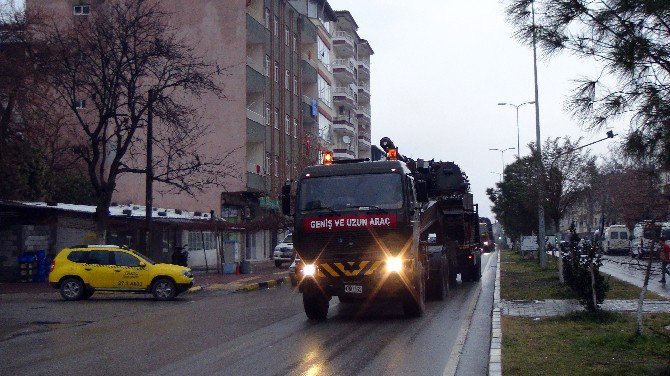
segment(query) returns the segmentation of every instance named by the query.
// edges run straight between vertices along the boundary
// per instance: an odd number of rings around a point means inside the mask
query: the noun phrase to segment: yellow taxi
[[[193,284],[194,279],[190,269],[182,266],[167,264],[156,263],[145,256],[128,248],[108,245],[89,245],[65,248],[54,258],[49,275],[49,282],[54,288],[59,289],[63,299],[72,301],[90,298],[97,291],[107,291],[141,293],[151,293],[158,300],[171,300],[179,294],[189,289]]]

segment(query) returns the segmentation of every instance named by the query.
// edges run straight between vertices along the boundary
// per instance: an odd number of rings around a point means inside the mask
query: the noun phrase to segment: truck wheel
[[[329,306],[329,302],[327,298],[319,291],[309,291],[305,290],[307,291],[303,291],[303,302],[305,313],[309,320],[316,321],[321,321],[326,320]]]
[[[422,315],[425,311],[426,289],[423,266],[420,263],[419,269],[420,271],[417,277],[416,281],[418,284],[418,291],[408,291],[403,301],[403,310],[406,317],[418,317]]]
[[[477,264],[472,266],[471,276],[471,280],[475,282],[480,281],[481,277],[481,256],[479,256],[477,260]]]
[[[445,275],[444,267],[437,272],[432,276],[431,281],[430,295],[431,299],[441,301],[445,299],[448,294],[448,289],[449,289],[447,277]]]
[[[280,266],[281,268],[282,262],[278,260],[275,260],[275,267],[279,268]]]

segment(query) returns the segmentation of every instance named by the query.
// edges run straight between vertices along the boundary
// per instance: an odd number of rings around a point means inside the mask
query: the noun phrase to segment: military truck
[[[305,312],[309,319],[322,320],[326,318],[331,297],[338,296],[341,302],[361,302],[380,299],[388,299],[401,302],[406,316],[419,316],[424,312],[427,265],[424,250],[420,242],[421,196],[425,194],[406,164],[390,154],[385,161],[352,160],[345,163],[332,163],[332,156],[326,154],[323,165],[310,166],[303,170],[295,186],[295,201],[291,200],[291,185],[283,188],[282,208],[285,214],[293,213],[294,221],[293,245],[301,260],[299,289],[302,294]]]

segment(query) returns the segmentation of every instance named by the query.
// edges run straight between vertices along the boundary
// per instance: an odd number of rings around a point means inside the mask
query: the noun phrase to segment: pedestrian
[[[670,262],[670,246],[664,238],[663,247],[660,252],[660,258],[662,263],[661,270],[661,278],[660,283],[664,284],[666,283],[665,274],[670,275],[670,271],[668,269],[668,265]]]

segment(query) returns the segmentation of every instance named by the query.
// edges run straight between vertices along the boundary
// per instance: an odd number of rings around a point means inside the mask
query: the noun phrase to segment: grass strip
[[[502,365],[504,375],[670,375],[670,313],[644,315],[646,331],[645,336],[634,336],[636,326],[634,315],[628,314],[605,312],[594,313],[580,312],[564,316],[539,319],[503,316],[502,321],[503,336]]]
[[[501,298],[507,300],[534,300],[557,299],[575,299],[576,296],[567,285],[560,283],[557,269],[556,258],[548,257],[548,268],[544,271],[540,268],[538,260],[530,259],[523,259],[521,255],[511,250],[503,250],[501,254]],[[606,295],[606,299],[638,299],[641,288],[610,276],[606,275],[610,288]],[[646,299],[653,300],[668,300],[658,294],[647,292]]]

